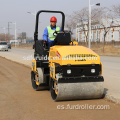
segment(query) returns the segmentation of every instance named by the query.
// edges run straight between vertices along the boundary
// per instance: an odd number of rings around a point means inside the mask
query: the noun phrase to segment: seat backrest
[[[35,50],[36,54],[40,54],[38,55],[43,56],[48,55],[48,51],[47,53],[48,50],[45,50],[44,46],[43,45],[43,41],[45,40],[37,40],[36,43],[36,52]]]
[[[54,41],[54,45],[69,45],[71,42],[71,37],[70,33],[58,33]]]

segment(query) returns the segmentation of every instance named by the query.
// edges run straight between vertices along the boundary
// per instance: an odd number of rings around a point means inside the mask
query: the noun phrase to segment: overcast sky
[[[18,30],[17,33],[26,32],[28,37],[33,37],[35,22],[35,18],[33,15],[26,13],[29,11],[33,12],[41,10],[58,10],[62,11],[66,14],[70,14],[74,11],[80,10],[85,7],[88,7],[89,0],[0,0],[0,33],[3,33],[3,31],[1,27],[5,27],[8,28],[8,22],[15,22],[16,20]],[[40,36],[41,37],[45,27],[50,24],[49,23],[50,17],[54,15],[55,14],[42,14],[40,18],[39,34]],[[91,4],[99,3],[99,2],[101,3],[101,7],[110,7],[113,5],[120,4],[120,0],[91,0]],[[13,34],[14,34],[14,26],[12,23],[10,26],[11,28],[10,33]],[[56,15],[56,16],[59,20],[58,21],[59,24],[61,19],[60,20],[60,15]],[[92,7],[95,8],[95,7],[96,6]],[[7,29],[6,32],[8,31]]]

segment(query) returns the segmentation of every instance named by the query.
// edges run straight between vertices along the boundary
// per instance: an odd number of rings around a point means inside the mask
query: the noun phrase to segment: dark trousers
[[[54,41],[51,41],[47,43],[48,47],[49,50],[50,48],[50,47],[54,46]]]

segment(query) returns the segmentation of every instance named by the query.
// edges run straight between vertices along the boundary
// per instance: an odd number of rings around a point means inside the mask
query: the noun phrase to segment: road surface
[[[120,103],[120,86],[119,88],[120,82],[120,57],[115,57],[101,56],[101,60],[103,64],[103,75],[105,80],[104,84],[105,90],[106,98],[113,101],[117,103]],[[7,52],[0,52],[0,56],[4,57],[13,61],[15,61],[23,64],[27,66],[31,67],[31,61],[34,56],[34,50],[32,49],[26,50],[28,49],[13,48]]]
[[[89,100],[66,101],[60,102],[54,102],[52,99],[48,90],[42,91],[37,91],[37,92],[32,89],[30,79],[30,73],[31,69],[30,68],[20,64],[11,61],[4,58],[0,57],[0,120],[118,120],[120,119],[120,115],[119,113],[120,109],[120,105],[111,102],[105,99]],[[89,110],[87,107],[84,106],[89,106]],[[92,106],[97,106],[93,110],[94,107]]]

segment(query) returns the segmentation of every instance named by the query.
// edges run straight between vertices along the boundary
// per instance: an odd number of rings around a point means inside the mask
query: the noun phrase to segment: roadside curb
[[[108,92],[105,96],[106,99],[113,102],[117,104],[120,104],[120,97],[117,96],[117,95],[109,93]]]

